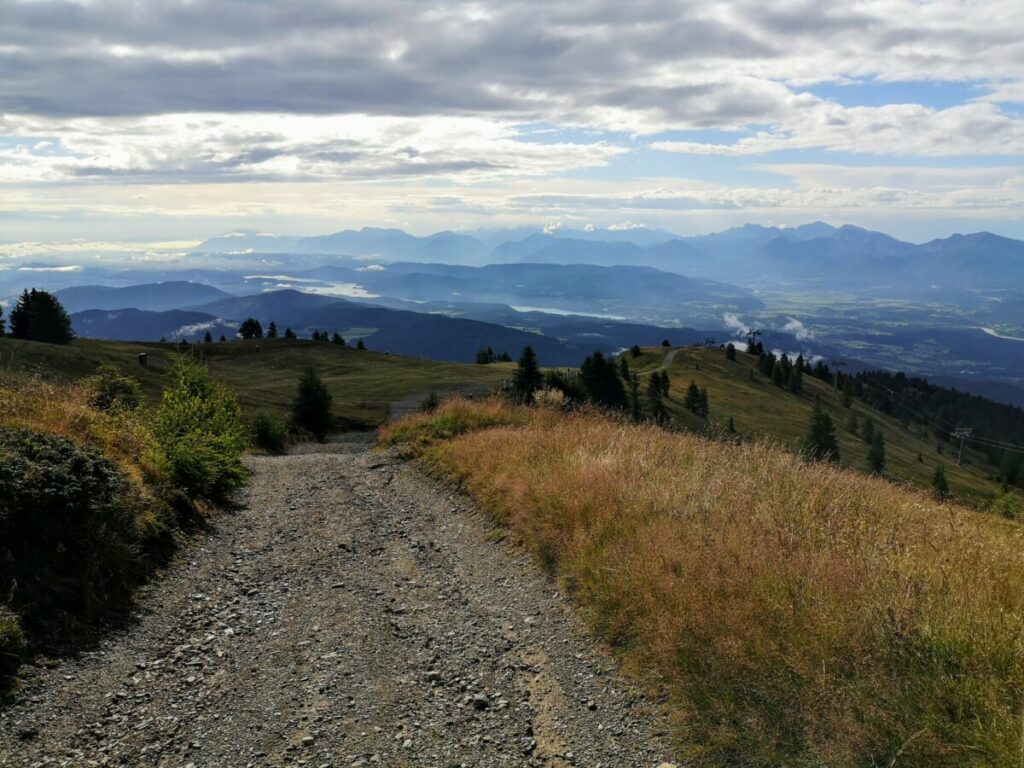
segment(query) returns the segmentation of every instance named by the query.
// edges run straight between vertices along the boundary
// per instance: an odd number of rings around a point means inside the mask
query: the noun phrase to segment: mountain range
[[[691,276],[749,285],[752,280],[797,283],[843,282],[844,288],[896,290],[918,295],[935,287],[976,288],[1003,286],[1009,280],[1024,281],[1024,242],[984,232],[947,237],[920,244],[904,242],[883,233],[849,225],[835,227],[820,221],[793,228],[768,227],[751,224],[708,235],[683,237],[665,231],[642,228],[615,230],[534,229],[520,228],[461,233],[443,232],[421,238],[396,229],[345,230],[328,236],[291,238],[242,231],[205,241],[196,249],[201,252],[228,253],[320,254],[361,260],[406,261],[468,265],[507,263],[586,264],[610,266],[644,266]]]

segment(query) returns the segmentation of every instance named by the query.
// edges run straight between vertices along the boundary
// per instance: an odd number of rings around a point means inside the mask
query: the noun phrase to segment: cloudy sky
[[[840,2],[618,0],[438,2],[390,0],[288,3],[277,0],[0,0],[0,241],[141,240],[187,241],[242,227],[288,234],[322,233],[353,226],[400,226],[416,233],[517,223],[646,224],[690,235],[746,222],[794,224],[816,219],[869,226],[912,240],[985,229],[1024,239],[1024,4],[1019,0],[973,2],[878,0]]]

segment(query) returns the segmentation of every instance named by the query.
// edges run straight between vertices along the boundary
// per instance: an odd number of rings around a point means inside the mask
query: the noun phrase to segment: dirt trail
[[[656,766],[669,757],[664,721],[654,705],[615,672],[613,660],[584,631],[556,587],[518,549],[496,541],[488,523],[462,499],[389,456],[373,452],[368,438],[355,436],[344,442],[306,447],[289,456],[250,458],[253,477],[237,510],[222,514],[212,532],[183,553],[182,558],[141,599],[137,619],[122,633],[109,637],[96,651],[33,671],[18,702],[0,713],[0,766],[176,766],[209,767],[307,765],[316,768],[355,766]]]

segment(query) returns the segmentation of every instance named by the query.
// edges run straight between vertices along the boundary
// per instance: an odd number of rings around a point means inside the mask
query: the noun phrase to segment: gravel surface
[[[585,633],[568,602],[519,549],[497,540],[484,517],[458,494],[422,477],[414,468],[372,449],[369,436],[352,436],[325,446],[302,446],[289,456],[249,458],[253,477],[237,508],[218,517],[214,530],[192,546],[143,597],[132,625],[80,657],[31,668],[21,697],[0,714],[0,766],[307,766],[657,766],[670,756],[666,722],[657,705],[617,674],[611,655]]]

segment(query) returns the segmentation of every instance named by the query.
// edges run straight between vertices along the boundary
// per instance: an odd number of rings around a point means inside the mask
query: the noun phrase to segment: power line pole
[[[971,436],[972,432],[972,428],[957,428],[952,433],[952,438],[960,440],[957,465],[960,466],[962,461],[962,455],[965,443]]]

